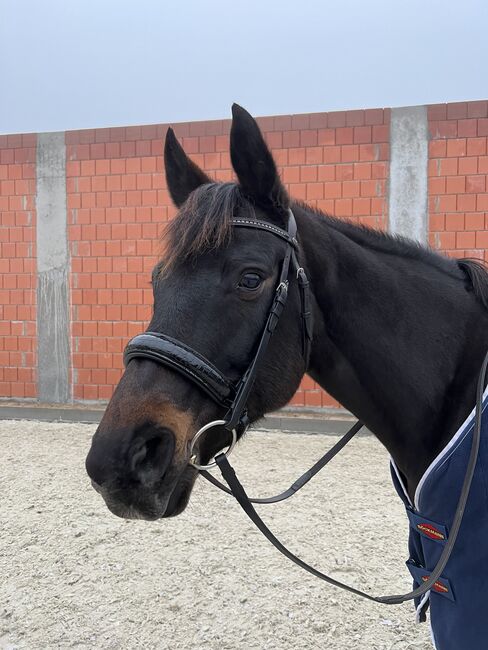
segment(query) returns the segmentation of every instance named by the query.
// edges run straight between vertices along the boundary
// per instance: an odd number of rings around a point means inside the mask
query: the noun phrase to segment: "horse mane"
[[[163,258],[160,264],[160,270],[163,275],[178,265],[203,253],[222,248],[230,242],[232,235],[231,219],[236,216],[255,219],[254,209],[251,203],[245,198],[239,185],[233,182],[203,184],[192,192],[173,220],[169,222],[163,232]],[[333,217],[300,201],[293,201],[294,204],[306,212],[319,216],[331,227],[345,235],[353,241],[372,250],[421,261],[448,274],[459,278],[458,271],[462,271],[469,281],[478,300],[488,309],[488,270],[482,261],[469,258],[455,260],[442,255],[412,240]]]
[[[325,219],[328,225],[345,235],[353,241],[372,250],[401,256],[405,258],[421,261],[448,274],[459,278],[458,271],[461,270],[467,278],[473,290],[474,294],[484,307],[488,310],[488,265],[482,260],[470,258],[453,259],[439,253],[420,243],[399,235],[395,235],[351,222],[328,215],[301,202],[296,202],[305,210],[316,214]]]
[[[194,258],[203,253],[223,247],[230,242],[232,234],[231,219],[238,214],[252,218],[253,212],[251,204],[244,199],[239,184],[230,183],[212,183],[204,184],[195,189],[181,207],[176,217],[168,223],[162,234],[163,248],[163,257],[160,267],[163,274],[190,259]]]

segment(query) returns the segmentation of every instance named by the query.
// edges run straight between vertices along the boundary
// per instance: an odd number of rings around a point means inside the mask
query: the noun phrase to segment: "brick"
[[[476,209],[478,211],[488,211],[488,194],[477,194]]]
[[[358,143],[362,144],[369,143],[373,141],[379,141],[374,139],[372,133],[376,131],[376,133],[388,132],[388,128],[386,126],[382,126],[374,127],[373,130],[368,126],[361,127],[354,127],[354,143]],[[388,140],[387,134],[382,140]]]
[[[306,164],[321,164],[324,160],[324,155],[322,147],[308,147],[305,151],[305,156]]]
[[[466,194],[464,195],[457,195],[457,210],[464,212],[472,212],[476,210],[476,196],[478,195],[472,194]]]
[[[328,127],[333,128],[342,127],[346,126],[346,114],[343,110],[339,112],[332,112],[328,113]]]
[[[344,181],[342,184],[342,197],[360,197],[360,181]]]
[[[481,193],[485,192],[487,188],[486,183],[486,175],[478,175],[476,176],[466,176],[466,192],[470,193],[474,192],[475,193]]]
[[[439,175],[444,176],[453,176],[457,175],[458,171],[458,163],[457,158],[447,158],[440,160],[439,169]]]
[[[445,230],[445,214],[431,214],[430,216],[429,223],[430,229],[432,232],[436,232]]]
[[[120,157],[120,143],[116,142],[108,142],[110,143],[106,143],[105,148],[106,157],[109,159],[118,158]]]
[[[464,214],[462,213],[448,213],[445,217],[445,229],[449,231],[459,231],[464,230],[465,225]]]
[[[296,183],[300,181],[300,171],[302,168],[298,166],[289,166],[284,168],[283,172],[282,177],[284,183]]]
[[[445,231],[443,232],[436,233],[436,244],[435,248],[442,250],[454,249],[456,245],[456,232],[451,232]]]
[[[437,197],[438,201],[437,205],[439,206],[437,211],[444,212],[455,212],[457,206],[456,199],[456,195],[452,194],[448,194]]]
[[[458,102],[454,103],[447,104],[447,119],[455,119],[460,120],[467,117],[467,111],[468,107],[466,102]]]
[[[371,173],[372,167],[371,163],[363,162],[359,163],[354,163],[354,180],[366,180],[371,178]]]
[[[306,184],[302,183],[294,183],[290,184],[289,189],[291,196],[297,199],[306,200]]]
[[[318,167],[313,165],[303,166],[300,169],[300,182],[316,182],[318,174],[317,173]],[[318,198],[323,198],[321,197],[315,197]]]
[[[381,193],[381,188],[379,185],[380,181],[374,180],[360,181],[360,196],[365,197],[373,197],[377,196],[378,192]]]
[[[365,119],[365,114],[364,110],[355,110],[351,111],[346,111],[346,126],[363,126]]]
[[[305,163],[306,150],[303,148],[295,148],[289,150],[288,155],[290,165],[301,165]]]
[[[431,137],[436,138],[457,138],[457,127],[458,123],[457,120],[446,120],[444,121],[433,122],[429,125]]]
[[[447,104],[436,104],[434,105],[430,105],[427,107],[428,113],[428,119],[433,121],[438,120],[445,120],[447,117]]]
[[[466,149],[467,147],[465,138],[458,138],[452,139],[447,141],[447,157],[458,157],[466,155]]]
[[[488,231],[478,231],[476,234],[476,246],[477,248],[481,248],[488,249]]]
[[[318,134],[317,130],[312,130],[304,130],[300,131],[300,146],[305,147],[314,147],[318,145]]]
[[[488,101],[473,101],[468,103],[468,117],[488,117]]]
[[[480,230],[484,229],[485,225],[485,217],[484,213],[480,212],[481,213],[469,213],[465,215],[465,226],[466,230],[473,231]]]
[[[338,182],[329,182],[324,184],[324,193],[323,195],[325,199],[333,199],[342,197],[342,183]]]
[[[95,174],[98,175],[106,175],[110,174],[110,160],[104,159],[100,159],[95,161]]]
[[[456,232],[456,247],[460,249],[473,248],[475,247],[476,236],[474,232]]]
[[[282,146],[286,148],[296,148],[300,147],[300,131],[284,131],[283,136]]]
[[[476,137],[477,133],[477,119],[466,119],[458,121],[458,137]]]
[[[281,115],[274,118],[273,126],[274,130],[282,131],[286,131],[291,129],[291,115]]]
[[[112,174],[125,174],[126,172],[126,161],[122,159],[112,159],[110,162],[110,170]]]
[[[359,146],[355,144],[351,145],[345,145],[341,146],[341,162],[353,162],[359,160]]]
[[[299,115],[292,115],[292,121],[291,128],[294,130],[305,130],[310,128],[310,118],[309,114],[301,114]]]
[[[336,163],[341,161],[341,146],[325,146],[323,149],[323,163]]]
[[[479,138],[467,138],[467,156],[473,156],[486,155],[487,151],[487,137],[481,137]]]
[[[317,145],[334,145],[336,141],[336,129],[329,128],[327,129],[318,129]]]
[[[384,123],[384,113],[383,109],[366,109],[364,112],[364,123],[367,125],[380,125]]]
[[[373,144],[362,144],[359,148],[359,161],[377,161],[378,157],[377,145]]]
[[[305,405],[309,406],[322,407],[322,394],[320,390],[304,390]]]
[[[478,125],[477,134],[479,137],[484,136],[488,136],[488,118],[480,118],[482,119],[478,119]]]
[[[373,126],[372,131],[372,135],[371,142],[376,143],[389,142],[390,136],[390,130],[389,125],[385,124],[386,125],[381,125]]]
[[[370,214],[371,202],[369,198],[354,198],[353,201],[353,216],[366,215]]]
[[[478,158],[474,156],[469,156],[471,157],[461,158],[458,161],[458,173],[464,175],[470,175],[478,173]]]
[[[448,176],[446,180],[446,192],[450,194],[461,194],[465,192],[466,186],[466,180],[465,176]]]
[[[151,142],[148,140],[141,140],[136,142],[136,146],[135,155],[140,157],[151,156],[152,151]]]
[[[320,179],[320,175],[318,180],[334,180],[334,178],[339,181],[348,181],[353,180],[354,174],[354,168],[352,163],[346,163],[335,166],[329,166],[328,168],[331,172],[331,178],[326,178]]]
[[[353,144],[354,140],[354,127],[342,127],[335,130],[335,144],[341,145],[346,144]]]
[[[444,194],[446,193],[446,177],[429,177],[429,194],[433,195]]]

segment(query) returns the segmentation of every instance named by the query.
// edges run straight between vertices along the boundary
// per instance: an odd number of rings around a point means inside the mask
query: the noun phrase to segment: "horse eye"
[[[262,280],[258,274],[254,273],[246,273],[241,279],[238,286],[245,289],[249,290],[253,290],[257,289],[260,285]]]

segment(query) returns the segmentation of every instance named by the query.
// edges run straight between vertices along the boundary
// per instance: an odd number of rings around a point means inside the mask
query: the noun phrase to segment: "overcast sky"
[[[256,115],[282,114],[370,107],[394,106],[488,98],[488,0],[133,0],[0,0],[0,133],[39,131],[222,118],[230,116],[230,105],[235,100]]]

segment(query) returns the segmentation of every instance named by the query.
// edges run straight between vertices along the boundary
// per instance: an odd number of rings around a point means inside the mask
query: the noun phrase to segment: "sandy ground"
[[[195,488],[190,505],[179,518],[157,522],[123,521],[111,515],[90,485],[84,470],[84,460],[94,425],[25,422],[0,422],[0,650],[68,648],[113,649],[225,649],[430,650],[428,626],[415,624],[411,605],[388,607],[371,603],[329,587],[288,562],[256,531],[234,501],[200,479]],[[378,594],[409,590],[410,581],[404,565],[407,533],[406,517],[390,483],[386,451],[373,438],[359,438],[302,492],[285,504],[259,507],[267,522],[292,550],[337,578]],[[283,489],[331,445],[335,437],[255,432],[234,453],[233,460],[250,494],[258,496]]]

